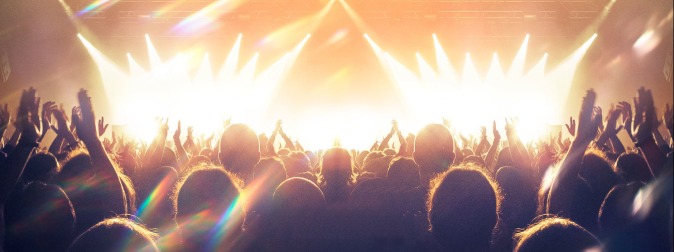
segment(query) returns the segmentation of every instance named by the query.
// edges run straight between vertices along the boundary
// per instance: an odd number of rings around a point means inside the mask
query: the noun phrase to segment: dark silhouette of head
[[[488,174],[492,174],[494,173],[490,173],[486,167],[486,165],[483,158],[479,156],[475,155],[468,155],[470,156],[466,156],[462,161],[464,163],[471,163],[477,166],[482,170],[488,173]]]
[[[422,180],[422,185],[428,183],[434,176],[447,170],[454,160],[455,157],[453,140],[452,136],[447,128],[440,124],[429,124],[420,130],[415,139],[415,149],[413,154],[415,162],[420,166],[420,172]]]
[[[175,213],[171,196],[172,191],[178,180],[178,174],[172,167],[162,166],[161,167],[150,169],[141,173],[141,177],[137,187],[138,191],[139,207],[137,215],[150,227],[163,229],[165,225],[175,225]]]
[[[420,185],[419,166],[415,163],[413,159],[407,158],[394,158],[391,162],[387,172],[387,179],[395,184],[399,185],[403,185],[407,187],[416,187]]]
[[[247,201],[250,205],[250,209],[260,212],[266,212],[269,210],[274,191],[287,177],[283,162],[278,158],[274,157],[262,158],[254,168],[253,179],[251,185],[255,185],[251,188],[249,188],[247,192],[250,196]]]
[[[510,149],[509,147],[505,147],[499,151],[496,162],[494,167],[497,169],[501,167],[507,166],[511,166],[513,165],[512,158],[510,153]]]
[[[175,153],[172,149],[168,147],[164,147],[163,154],[161,159],[160,166],[165,166],[172,167],[176,169],[179,167],[177,157]]]
[[[433,186],[428,199],[428,217],[432,232],[438,242],[447,250],[466,251],[487,251],[490,246],[491,235],[497,221],[498,191],[496,185],[482,172],[467,164],[466,167],[452,167],[446,172],[440,175],[432,182]]]
[[[584,155],[579,175],[584,179],[591,190],[591,195],[584,195],[580,197],[586,198],[583,204],[574,204],[570,216],[576,216],[570,218],[591,232],[598,232],[597,215],[604,199],[610,190],[616,185],[621,183],[621,179],[618,175],[614,173],[610,164],[602,153],[597,150],[591,149]]]
[[[512,236],[516,230],[525,228],[536,215],[537,207],[537,189],[533,181],[533,177],[531,173],[531,169],[526,169],[510,166],[506,166],[500,168],[496,173],[495,179],[499,186],[502,197],[498,210],[499,218],[496,227],[492,236],[492,250],[496,251],[505,250],[512,250],[513,246]]]
[[[389,167],[390,163],[393,158],[393,156],[392,156],[387,155],[382,157],[374,159],[368,159],[368,161],[364,167],[363,165],[363,171],[366,172],[370,172],[374,174],[378,178],[382,178],[386,177],[387,171]]]
[[[309,172],[311,169],[311,160],[307,157],[305,153],[296,151],[289,154],[287,157],[283,158],[283,160],[288,177],[292,177],[296,176],[301,173],[305,172]]]
[[[583,251],[593,248],[600,248],[601,244],[596,237],[579,225],[567,219],[553,217],[542,220],[530,226],[525,230],[516,234],[515,237],[518,241],[514,251],[518,252],[551,251],[549,252]]]
[[[640,155],[636,153],[622,153],[617,159],[615,163],[615,172],[623,178],[627,182],[633,182],[640,181],[645,183],[650,181],[653,177],[648,166],[645,159]]]
[[[346,149],[340,148],[331,148],[324,153],[321,161],[320,172],[318,175],[318,183],[322,190],[328,202],[342,202],[347,201],[351,191],[351,187],[355,182],[355,174],[352,161],[350,154]]]
[[[509,225],[514,225],[513,228],[523,228],[527,226],[532,219],[536,216],[537,198],[537,192],[536,187],[533,182],[533,178],[529,170],[511,166],[506,166],[499,169],[496,174],[495,178],[501,191],[502,200],[499,206],[499,212],[503,219],[507,221]]]
[[[244,183],[249,182],[253,166],[260,160],[260,147],[259,140],[256,134],[249,126],[242,124],[232,124],[226,129],[222,135],[220,143],[219,158],[221,164],[228,170],[232,172],[244,180]]]
[[[52,154],[48,153],[38,153],[33,155],[32,155],[26,164],[24,171],[22,175],[24,182],[30,182],[37,181],[47,183],[54,175],[58,173],[58,162],[56,158]]]
[[[83,233],[74,241],[68,250],[73,252],[84,251],[101,251],[105,252],[110,251],[160,251],[154,241],[158,238],[158,235],[144,227],[128,219],[119,217],[110,218],[100,222]]]
[[[599,213],[599,223],[601,231],[604,236],[609,236],[617,232],[624,231],[629,224],[633,221],[632,206],[635,198],[640,189],[644,186],[644,182],[633,182],[627,185],[617,185],[609,192],[602,204]]]
[[[334,185],[347,185],[352,184],[355,176],[353,169],[353,166],[350,154],[346,149],[340,148],[331,148],[324,153],[321,162],[319,177],[319,184]]]
[[[294,214],[296,215],[301,214],[306,211],[315,210],[319,210],[325,207],[326,203],[325,197],[320,188],[310,181],[304,178],[293,177],[288,179],[280,184],[276,189],[273,196],[273,200],[276,211],[286,214]]]
[[[75,237],[75,211],[69,199],[63,190],[55,185],[48,185],[41,182],[32,182],[5,206],[5,221],[6,231],[4,248],[8,251],[64,251]]]
[[[235,236],[240,232],[244,217],[242,206],[237,202],[241,191],[235,177],[225,170],[219,167],[211,167],[205,166],[196,169],[177,183],[175,201],[177,221],[182,233],[186,250],[195,250],[214,249],[214,246],[227,245],[224,243],[214,244],[210,242],[218,232],[214,232],[211,230],[222,230],[227,237],[216,237],[220,240],[226,240]],[[224,223],[221,218],[229,218]]]

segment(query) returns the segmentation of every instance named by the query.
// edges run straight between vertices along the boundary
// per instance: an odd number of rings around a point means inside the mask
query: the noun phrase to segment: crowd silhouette
[[[284,132],[280,120],[271,135],[259,134],[246,125],[226,123],[220,137],[195,137],[190,126],[183,135],[181,121],[169,139],[169,119],[158,122],[156,135],[151,143],[144,143],[121,136],[103,137],[109,126],[95,115],[91,99],[86,90],[77,92],[78,105],[69,113],[51,101],[42,103],[34,88],[23,91],[15,114],[7,103],[0,108],[0,136],[3,142],[0,154],[0,238],[3,251],[639,251],[672,251],[672,136],[674,132],[673,112],[668,104],[662,114],[656,113],[651,91],[641,88],[632,102],[619,102],[604,115],[595,103],[598,94],[591,89],[586,92],[576,119],[571,118],[566,126],[570,138],[558,136],[526,142],[518,137],[518,119],[507,119],[504,130],[490,124],[493,137],[487,137],[487,127],[482,127],[480,136],[463,136],[449,129],[448,124],[429,124],[417,132],[403,133],[393,120],[391,131],[368,150],[350,150],[337,146],[324,150],[306,150]],[[622,143],[617,133],[626,130],[633,143]],[[57,136],[50,144],[43,141],[48,130]],[[283,141],[283,146],[273,146],[278,137]],[[12,134],[4,138],[6,129],[13,129]],[[389,143],[395,136],[398,146]]]

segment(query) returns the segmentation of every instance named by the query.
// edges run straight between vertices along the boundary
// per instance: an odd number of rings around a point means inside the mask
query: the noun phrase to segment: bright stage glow
[[[259,57],[257,53],[241,68],[237,70],[241,35],[237,40],[223,66],[218,73],[218,78],[214,78],[208,54],[203,54],[199,60],[199,55],[183,53],[167,60],[162,60],[152,44],[149,35],[146,39],[151,66],[149,70],[143,69],[136,61],[131,54],[127,54],[129,71],[123,70],[97,49],[82,36],[78,34],[80,39],[97,65],[102,77],[104,89],[109,101],[115,105],[111,107],[112,115],[106,118],[114,125],[126,125],[126,132],[144,141],[150,141],[155,135],[158,123],[157,118],[168,118],[171,132],[179,119],[183,126],[194,126],[195,134],[209,134],[220,131],[225,119],[231,117],[233,122],[247,123],[260,133],[263,123],[270,123],[263,118],[269,101],[275,93],[278,86],[290,69],[311,35],[306,36],[300,43],[270,66],[258,71],[257,62]],[[188,72],[193,61],[200,65],[194,75]]]
[[[518,133],[524,141],[530,141],[547,134],[546,130],[547,126],[561,124],[566,117],[561,114],[566,102],[576,68],[597,35],[595,34],[563,61],[549,72],[545,72],[548,54],[544,54],[538,62],[528,72],[524,70],[529,35],[527,34],[506,75],[501,67],[498,55],[494,52],[491,64],[484,78],[478,73],[469,53],[466,54],[462,77],[455,76],[457,72],[452,66],[436,35],[433,35],[437,69],[433,69],[418,52],[416,56],[419,66],[419,75],[406,67],[378,45],[366,34],[365,36],[389,77],[394,81],[407,103],[413,110],[416,117],[413,121],[427,123],[437,121],[442,117],[450,118],[453,129],[463,134],[479,134],[480,126],[491,125],[492,120],[496,120],[498,127],[502,129],[505,118],[515,117],[519,119]],[[419,129],[423,124],[413,125],[413,131]]]

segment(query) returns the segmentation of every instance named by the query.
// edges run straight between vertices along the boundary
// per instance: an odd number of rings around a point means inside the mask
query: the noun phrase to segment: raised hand
[[[617,121],[621,114],[621,111],[617,108],[612,105],[611,108],[608,113],[606,120],[605,132],[608,134],[613,135],[617,134],[624,126],[622,125],[617,126]]]
[[[279,132],[283,132],[282,127],[282,120],[278,119],[280,120],[277,120],[275,128],[275,131],[281,133]]]
[[[98,131],[99,137],[103,135],[106,131],[109,125],[110,124],[106,124],[104,120],[104,117],[100,117],[102,118],[98,120]]]
[[[5,105],[0,107],[0,138],[3,136],[5,131],[10,123],[11,119],[11,111],[8,107],[8,104],[3,104]]]
[[[181,122],[182,121],[178,120],[177,127],[174,133],[173,137],[174,141],[177,140],[179,141],[176,141],[176,145],[178,145],[180,144],[179,140],[181,133]]]
[[[38,142],[40,135],[40,117],[37,113],[39,105],[40,98],[36,96],[36,90],[32,87],[27,90],[24,90],[21,97],[20,104],[17,114],[17,119],[15,123],[17,130],[20,130],[21,136],[19,143],[27,143],[33,145]]]
[[[82,89],[77,93],[79,104],[80,104],[79,108],[80,112],[79,114],[73,114],[72,120],[75,125],[76,130],[79,137],[87,146],[99,142],[96,121],[92,105],[91,98],[88,94],[86,90]]]
[[[576,121],[572,118],[574,117],[569,117],[569,123],[565,125],[567,129],[567,130],[571,136],[575,136],[576,132]]]
[[[501,137],[501,136],[496,126],[496,122],[494,119],[493,123],[493,127],[492,129],[494,137],[494,141],[495,143],[502,138]]]
[[[655,125],[656,118],[654,104],[651,91],[644,89],[642,86],[638,91],[637,97],[634,98],[635,104],[635,111],[638,113],[635,116],[633,123],[633,128],[635,136],[635,142],[640,143],[649,139],[652,138],[652,131]]]
[[[599,106],[595,106],[593,110],[593,113],[594,117],[602,118],[603,120],[603,111],[601,107]],[[597,124],[599,132],[604,130],[604,125],[601,123]]]
[[[51,127],[52,124],[51,120],[53,112],[53,111],[57,109],[55,102],[51,101],[50,101],[43,104],[42,109],[41,117],[42,121],[42,131],[41,138],[43,138]]]
[[[664,121],[666,127],[669,131],[670,135],[670,137],[674,137],[674,113],[672,109],[669,104],[666,104],[664,113],[663,118],[663,123]]]
[[[81,116],[81,110],[79,106],[74,106],[71,111],[71,118],[75,118],[75,116]],[[71,123],[69,130],[74,134],[76,130],[76,125],[75,123]]]
[[[632,127],[632,123],[633,119],[631,105],[630,103],[625,101],[621,101],[617,106],[617,107],[622,113],[623,121],[622,123],[626,132],[631,139],[634,140]]]
[[[590,143],[595,137],[597,133],[598,124],[600,124],[602,119],[598,115],[595,111],[594,106],[596,99],[596,93],[591,89],[586,92],[585,96],[583,99],[578,121],[576,136],[574,141],[578,141],[581,143]]]

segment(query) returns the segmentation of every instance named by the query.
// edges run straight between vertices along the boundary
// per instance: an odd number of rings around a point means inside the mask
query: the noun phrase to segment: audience
[[[554,137],[526,142],[518,136],[518,119],[509,117],[503,130],[493,124],[493,138],[488,139],[486,127],[481,128],[482,136],[465,136],[451,129],[449,122],[427,125],[415,134],[402,135],[395,120],[390,132],[368,150],[345,149],[337,145],[326,150],[308,150],[285,134],[279,120],[271,135],[258,134],[247,125],[226,123],[219,140],[216,135],[195,137],[190,126],[182,136],[180,120],[172,138],[168,137],[168,120],[159,121],[153,140],[147,143],[116,136],[104,137],[107,127],[103,119],[97,121],[90,96],[84,89],[77,93],[77,105],[69,116],[52,101],[41,104],[35,88],[22,91],[16,113],[12,113],[8,104],[0,107],[0,233],[1,251],[409,251],[672,251],[672,148],[673,114],[668,105],[661,124],[656,114],[651,90],[639,89],[633,103],[621,102],[604,116],[596,105],[597,93],[589,89],[583,98],[577,122],[572,117],[566,127],[570,138]],[[625,129],[633,143],[622,143],[616,134]],[[43,140],[49,130],[57,136],[51,143]],[[11,136],[4,142],[6,129],[13,129]],[[660,126],[666,127],[668,135],[660,135]],[[274,146],[278,136],[284,144]],[[500,131],[508,138],[501,141]],[[397,144],[388,143],[397,136]]]

